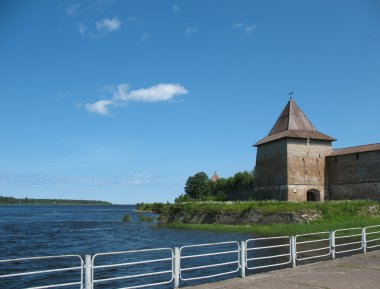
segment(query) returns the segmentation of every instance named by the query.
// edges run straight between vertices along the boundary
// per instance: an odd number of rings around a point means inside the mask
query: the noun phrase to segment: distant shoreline
[[[22,198],[6,197],[0,196],[0,205],[112,205],[112,203],[106,201],[92,200],[82,200],[62,199],[40,199],[26,198],[20,199]]]

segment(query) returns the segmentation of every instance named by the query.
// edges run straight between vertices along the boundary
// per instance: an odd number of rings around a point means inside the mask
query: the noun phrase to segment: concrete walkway
[[[305,265],[301,265],[295,268],[289,268],[265,273],[249,275],[245,278],[235,278],[223,281],[190,287],[185,288],[200,289],[273,289],[279,288],[284,289],[296,288],[303,289],[349,289],[353,288],[374,289],[380,289],[380,249],[371,253],[354,255],[350,257],[339,258],[335,260],[321,262]]]

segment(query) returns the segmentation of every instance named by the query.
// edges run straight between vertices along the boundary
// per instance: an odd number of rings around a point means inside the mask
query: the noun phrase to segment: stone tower
[[[328,197],[327,186],[327,181],[325,178],[325,157],[332,152],[332,148],[331,144],[335,139],[322,133],[317,131],[316,129],[296,104],[293,99],[290,99],[271,130],[267,136],[255,144],[257,148],[257,152],[255,174],[255,195],[261,199],[273,199],[287,201],[322,201]]]

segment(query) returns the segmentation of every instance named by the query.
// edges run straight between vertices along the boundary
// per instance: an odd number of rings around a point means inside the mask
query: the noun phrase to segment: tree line
[[[104,201],[88,200],[81,200],[59,199],[39,199],[21,198],[17,198],[4,196],[0,196],[0,204],[13,204],[34,205],[111,205],[111,203],[109,202]]]
[[[228,178],[220,178],[216,181],[212,181],[205,172],[199,172],[188,178],[184,189],[185,193],[179,196],[175,202],[179,202],[195,200],[206,200],[223,201],[246,200],[255,199],[254,192],[254,182],[255,178],[254,171],[245,171],[243,172],[239,172]]]

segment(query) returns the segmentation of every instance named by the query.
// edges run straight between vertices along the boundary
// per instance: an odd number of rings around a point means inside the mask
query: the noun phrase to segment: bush
[[[165,211],[166,204],[160,203],[137,203],[136,206],[136,210],[138,211],[147,212],[151,212],[159,214],[163,213],[164,209]]]
[[[148,216],[144,215],[139,215],[139,219],[138,217],[139,221],[153,222],[153,217]]]
[[[122,219],[123,222],[127,222],[130,221],[130,216],[127,214],[123,216]]]

